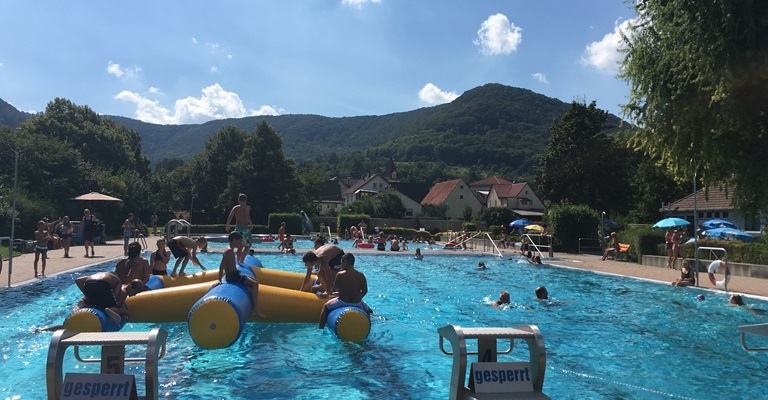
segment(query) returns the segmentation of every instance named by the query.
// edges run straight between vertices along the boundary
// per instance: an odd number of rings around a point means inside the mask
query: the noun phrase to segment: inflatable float
[[[717,288],[722,289],[726,289],[728,284],[730,280],[731,274],[728,265],[724,261],[714,260],[708,267],[708,277],[711,283]],[[724,275],[723,279],[718,281],[715,276],[718,267],[724,266]]]
[[[267,322],[280,323],[295,322],[316,323],[327,299],[316,294],[299,291],[304,279],[304,274],[265,269],[254,256],[247,256],[244,264],[237,265],[241,274],[256,277],[259,282],[259,309],[267,317],[255,319],[251,315],[252,307],[250,293],[246,287],[239,283],[218,283],[218,271],[208,271],[183,277],[153,276],[147,286],[154,290],[145,291],[127,299],[126,306],[130,314],[130,322],[141,323],[160,323],[187,322],[191,336],[198,346],[208,349],[228,347],[238,339],[246,322]],[[326,323],[331,331],[343,341],[361,341],[367,338],[370,328],[369,310],[356,307],[342,307],[329,313]],[[119,331],[126,321],[117,324],[102,311],[94,308],[82,308],[73,312],[64,322],[65,328],[82,332]]]

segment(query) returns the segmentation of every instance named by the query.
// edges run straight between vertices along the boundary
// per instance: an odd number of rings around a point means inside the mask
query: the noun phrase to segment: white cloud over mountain
[[[545,74],[536,72],[538,73],[532,73],[532,78],[534,79],[538,82],[544,84],[548,84],[550,83],[547,78]]]
[[[482,23],[480,28],[477,33],[479,37],[472,42],[480,48],[483,55],[498,55],[500,54],[507,55],[515,52],[522,41],[522,28],[518,27],[511,23],[505,15],[499,13],[491,16]]]
[[[445,92],[435,85],[431,83],[427,83],[418,93],[419,99],[423,102],[434,105],[439,104],[448,103],[456,99],[459,95],[453,92]]]
[[[107,71],[108,73],[114,75],[119,78],[125,77],[126,79],[130,79],[138,76],[139,72],[141,71],[141,67],[132,67],[124,68],[119,64],[108,61]]]
[[[199,123],[214,119],[235,118],[262,115],[279,115],[283,110],[273,106],[261,106],[258,110],[246,109],[237,93],[225,91],[219,84],[216,83],[203,89],[200,98],[190,97],[176,100],[173,112],[161,105],[159,101],[147,98],[138,93],[127,91],[123,91],[114,96],[116,99],[136,104],[135,116],[141,121],[160,124],[176,124]]]
[[[361,7],[370,2],[371,3],[381,3],[381,0],[342,0],[341,3],[343,5],[347,5],[357,7]]]
[[[613,32],[608,33],[599,41],[593,42],[586,46],[584,53],[581,59],[582,64],[587,65],[608,73],[617,73],[620,67],[620,63],[623,59],[623,55],[620,50],[623,44],[622,33],[626,35],[630,34],[630,27],[635,21],[635,19],[628,19],[616,24]]]

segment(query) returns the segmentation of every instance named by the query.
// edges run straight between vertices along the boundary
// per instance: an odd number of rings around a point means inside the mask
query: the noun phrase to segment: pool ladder
[[[455,325],[448,325],[438,329],[440,350],[445,354],[453,357],[453,364],[449,400],[466,399],[476,399],[480,400],[493,399],[551,399],[542,392],[546,363],[546,350],[541,332],[536,325],[521,325],[510,328],[465,328]],[[478,363],[497,363],[497,355],[511,353],[516,339],[524,340],[527,344],[529,352],[529,362],[533,391],[516,393],[476,393],[466,384],[467,370],[467,355],[478,355]],[[499,352],[497,348],[497,339],[509,339],[509,349]],[[468,352],[466,343],[467,339],[477,339],[477,351]],[[444,347],[444,338],[451,342],[451,351],[446,351]]]
[[[75,331],[64,329],[59,330],[54,333],[49,348],[46,366],[47,391],[49,400],[56,400],[61,398],[64,383],[63,372],[63,360],[67,347],[74,347],[74,356],[80,363],[101,363],[100,374],[124,374],[124,362],[145,362],[145,396],[138,399],[151,400],[157,400],[159,396],[158,371],[158,362],[166,353],[167,330],[155,328],[148,332],[95,332],[79,333]],[[142,358],[125,358],[125,347],[129,345],[146,345],[146,356]],[[93,358],[83,359],[78,349],[82,346],[101,346],[101,358]]]
[[[768,323],[761,323],[763,324],[743,325],[738,327],[740,334],[740,339],[741,347],[746,351],[768,351],[768,347],[751,347],[747,346],[746,341],[746,335],[751,334],[768,338]]]

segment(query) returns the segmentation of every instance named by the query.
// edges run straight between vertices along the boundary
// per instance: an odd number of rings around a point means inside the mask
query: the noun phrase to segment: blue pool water
[[[443,250],[443,245],[439,244],[430,246],[428,243],[416,243],[410,242],[407,244],[408,250],[404,250],[401,252],[409,252],[413,253],[417,248],[422,250]],[[313,248],[313,241],[306,239],[299,239],[294,242],[294,248],[298,251],[304,250],[305,251]],[[263,243],[259,242],[254,242],[251,247],[257,251],[267,249],[273,249],[277,248],[278,244],[277,242],[267,242]],[[339,247],[345,250],[353,250],[353,242],[350,240],[341,240],[338,244]],[[213,246],[224,246],[220,243],[212,243]],[[388,253],[390,246],[388,242],[386,247]],[[455,251],[453,250],[445,250],[448,251]]]
[[[357,267],[368,276],[370,290],[366,299],[375,311],[369,340],[361,344],[342,343],[326,330],[318,330],[314,324],[249,324],[238,342],[230,348],[210,351],[195,347],[184,324],[162,324],[169,332],[167,357],[160,362],[161,397],[184,399],[446,399],[448,392],[452,359],[439,351],[437,329],[450,323],[468,327],[503,327],[535,323],[542,331],[548,353],[544,392],[554,399],[764,399],[768,390],[768,353],[745,353],[739,346],[738,325],[768,321],[768,315],[726,305],[726,294],[705,292],[706,302],[695,302],[698,289],[678,288],[639,280],[481,256],[428,256],[420,262],[408,256],[358,255]],[[45,397],[45,360],[51,333],[32,334],[35,327],[61,322],[79,297],[72,281],[76,276],[113,268],[113,264],[107,264],[49,278],[30,285],[0,291],[0,399],[40,399]],[[262,254],[258,256],[267,267],[295,271],[303,270],[299,255]],[[514,306],[497,310],[487,304],[502,290],[509,290]],[[68,356],[67,371],[97,373],[98,365],[76,363]],[[555,302],[542,304],[534,299],[533,290],[544,283]],[[527,361],[527,349],[520,343],[510,357],[503,355],[501,361]],[[143,394],[143,368],[129,363],[125,371],[136,374]],[[219,254],[206,254],[202,262],[211,268],[217,266]],[[144,331],[159,325],[127,324],[126,329]],[[768,302],[747,298],[752,307],[768,310]],[[485,261],[488,271],[475,270],[479,260]],[[756,339],[752,345],[768,345]]]

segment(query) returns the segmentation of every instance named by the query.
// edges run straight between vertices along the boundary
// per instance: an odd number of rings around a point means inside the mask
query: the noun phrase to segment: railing
[[[541,250],[543,249],[547,251],[549,257],[553,257],[552,239],[552,235],[532,234],[524,234],[523,237],[528,239],[528,246],[532,246],[540,258],[545,258]],[[547,243],[542,245],[541,240],[542,238],[547,238]],[[536,241],[533,239],[536,238]]]
[[[2,243],[7,240],[8,242],[9,253],[8,266],[8,282],[7,284],[10,288],[11,284],[12,264],[14,251],[13,247],[13,243],[11,242],[11,238],[6,236],[7,237],[0,237],[0,247],[2,247]],[[2,265],[2,256],[0,253],[0,265]]]
[[[746,351],[760,351],[758,352],[768,351],[768,347],[748,347],[746,344],[746,334],[751,334],[768,338],[768,323],[762,323],[764,324],[743,325],[738,327],[740,334],[740,339],[741,347]]]
[[[458,240],[460,236],[456,235],[454,236],[454,232],[448,231],[449,242],[453,246],[450,248],[456,249],[460,248],[465,249],[477,250],[477,241],[482,240],[482,252],[484,253],[491,254],[498,257],[503,257],[503,255],[493,239],[488,232],[481,231],[477,232],[463,240]]]
[[[602,253],[603,249],[601,244],[601,240],[598,238],[578,238],[578,254],[584,254],[584,250],[594,251],[596,250],[597,254]],[[594,242],[598,245],[594,246],[584,246],[581,242]]]
[[[698,255],[703,251],[709,251],[710,256],[715,259],[725,261],[726,265],[728,264],[728,254],[726,248],[716,247],[698,247],[696,251],[696,259],[697,261],[702,258]],[[696,286],[699,286],[699,265],[695,265],[696,279]],[[727,291],[727,287],[728,279],[725,279],[723,289]],[[722,253],[723,257],[721,258],[717,256],[717,253]]]
[[[191,224],[187,221],[183,219],[172,219],[166,224],[165,231],[165,236],[166,240],[170,242],[173,237],[180,235],[183,228],[186,228],[186,236],[191,236]]]

